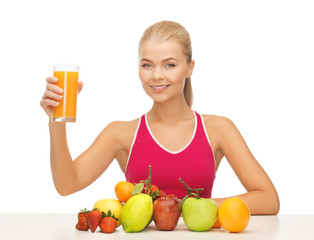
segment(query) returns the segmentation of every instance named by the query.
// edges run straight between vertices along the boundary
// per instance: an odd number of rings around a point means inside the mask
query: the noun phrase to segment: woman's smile
[[[167,89],[170,85],[170,84],[166,85],[153,85],[149,86],[153,89],[152,90],[159,93],[162,92]]]

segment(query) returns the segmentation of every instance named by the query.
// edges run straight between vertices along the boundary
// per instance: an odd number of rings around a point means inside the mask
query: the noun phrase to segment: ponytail
[[[192,89],[191,78],[186,78],[185,82],[184,91],[184,96],[187,103],[190,108],[192,107],[193,101],[193,93]]]

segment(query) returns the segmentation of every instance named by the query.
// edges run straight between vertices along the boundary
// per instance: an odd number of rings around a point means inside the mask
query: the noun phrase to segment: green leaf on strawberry
[[[112,214],[110,210],[107,212],[107,214],[104,212],[102,212],[102,218],[109,217],[110,217],[116,220],[117,221],[118,221],[118,217],[117,219],[114,214]]]

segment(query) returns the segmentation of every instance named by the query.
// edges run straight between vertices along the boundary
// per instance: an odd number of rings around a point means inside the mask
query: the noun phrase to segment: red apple
[[[154,202],[153,207],[154,207],[153,212],[153,219],[158,230],[163,230],[167,231],[174,230],[181,214],[181,205],[179,200],[176,196],[172,195],[173,196],[169,196],[165,195],[167,196],[157,198]]]

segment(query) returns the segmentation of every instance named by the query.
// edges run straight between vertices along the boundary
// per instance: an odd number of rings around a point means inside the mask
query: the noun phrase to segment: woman
[[[279,200],[276,190],[267,174],[255,159],[235,125],[228,118],[211,115],[201,115],[191,109],[192,101],[191,77],[194,65],[192,58],[191,42],[189,34],[180,24],[169,21],[163,21],[155,24],[146,29],[139,44],[139,76],[144,89],[148,96],[153,99],[153,105],[150,111],[138,119],[124,122],[120,121],[113,122],[106,126],[89,148],[73,161],[68,149],[65,123],[55,122],[49,122],[49,126],[51,141],[51,164],[53,180],[57,190],[62,195],[67,195],[87,187],[103,173],[115,158],[126,176],[126,181],[135,182],[147,178],[148,170],[148,165],[152,165],[152,184],[156,185],[168,194],[172,193],[181,198],[186,194],[184,187],[178,180],[180,176],[190,187],[203,187],[204,191],[199,194],[204,197],[210,197],[215,175],[221,160],[225,156],[247,192],[238,196],[242,198],[248,205],[252,214],[277,214],[279,210]],[[57,106],[63,91],[53,84],[58,80],[53,77],[48,77],[46,90],[40,104],[51,119],[52,107]],[[219,207],[225,198],[215,199]],[[79,93],[82,88],[82,82],[79,82]]]

